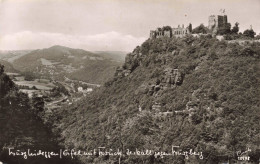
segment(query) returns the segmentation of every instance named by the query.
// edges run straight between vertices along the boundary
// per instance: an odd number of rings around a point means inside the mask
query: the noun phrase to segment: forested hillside
[[[49,127],[45,126],[42,121],[40,115],[43,110],[44,106],[44,102],[36,98],[34,99],[29,99],[27,95],[23,93],[19,92],[15,85],[10,79],[4,72],[4,67],[0,64],[0,161],[5,163],[12,164],[45,164],[72,163],[77,161],[72,161],[68,158],[60,159],[56,157],[49,159],[42,156],[33,157],[29,157],[25,160],[23,155],[19,155],[13,156],[9,154],[9,147],[11,150],[11,152],[19,152],[28,151],[29,148],[32,152],[40,150],[45,151],[55,151],[59,152],[60,147],[57,142]]]
[[[122,163],[184,163],[188,161],[194,163],[215,163],[229,159],[237,159],[236,151],[243,150],[250,148],[249,156],[251,161],[257,161],[259,157],[260,118],[259,99],[259,69],[260,43],[245,43],[241,45],[237,43],[229,43],[225,41],[220,41],[210,36],[202,36],[198,38],[187,36],[183,38],[169,38],[149,39],[140,46],[136,47],[133,52],[127,55],[125,63],[122,68],[118,69],[113,79],[87,97],[68,107],[58,113],[62,118],[57,124],[56,130],[61,133],[66,147],[90,150],[102,146],[115,150],[119,149],[125,151],[130,148],[131,151],[149,149],[156,151],[171,151],[172,145],[179,146],[179,150],[193,150],[203,153],[203,161],[197,157],[187,159],[183,156],[156,158],[152,156],[124,156],[120,159]],[[80,159],[86,163],[110,163],[119,161],[118,157],[107,156],[103,157],[94,156]]]

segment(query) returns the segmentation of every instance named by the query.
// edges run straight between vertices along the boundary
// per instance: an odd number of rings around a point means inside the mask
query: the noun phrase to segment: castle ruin
[[[188,34],[191,34],[192,30],[192,26],[190,23],[189,26],[186,27],[185,28],[183,24],[181,28],[179,24],[177,28],[172,28],[172,32],[174,36],[178,37],[182,37]]]
[[[227,19],[227,15],[213,15],[209,16],[209,18],[208,27],[211,33],[216,34],[218,30],[222,27],[226,26],[228,23]]]
[[[183,24],[182,26],[182,28],[179,24],[177,28],[172,28],[169,26],[164,27],[162,28],[158,28],[155,30],[151,30],[150,32],[150,36],[151,40],[153,38],[170,37],[174,36],[177,37],[182,37],[188,34],[191,34],[192,30],[192,26],[190,23],[189,26],[185,27],[184,26]]]
[[[155,38],[168,37],[183,37],[189,34],[192,34],[192,24],[190,24],[186,27],[183,26],[185,25],[180,26],[179,24],[177,28],[172,28],[169,26],[164,27],[162,28],[158,28],[155,30],[151,30],[150,33],[150,37],[151,39]],[[208,19],[208,33],[211,34],[216,35],[221,28],[227,27],[227,24],[229,24],[227,19],[227,15],[210,15]]]

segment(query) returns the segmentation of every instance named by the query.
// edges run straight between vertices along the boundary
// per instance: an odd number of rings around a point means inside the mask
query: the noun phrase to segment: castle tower
[[[228,23],[227,16],[228,15],[224,15],[224,24],[227,24]]]
[[[214,28],[218,26],[218,22],[217,17],[216,15],[213,15],[209,16],[208,26],[209,30],[213,30]]]
[[[228,23],[227,20],[227,15],[211,15],[210,17],[209,15],[208,27],[210,31],[214,34],[216,34],[219,28],[223,27],[224,26]]]

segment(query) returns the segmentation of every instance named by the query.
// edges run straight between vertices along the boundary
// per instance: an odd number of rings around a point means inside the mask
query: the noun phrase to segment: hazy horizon
[[[73,48],[68,46],[60,45],[52,45],[52,46],[40,48],[30,49],[11,49],[13,50],[7,49],[0,49],[0,53],[2,50],[2,52],[7,51],[32,51],[36,50],[47,49],[52,47],[57,46],[65,47],[75,49],[80,49],[91,52],[130,52],[132,51],[128,51],[112,50],[95,50],[91,51],[83,48]]]
[[[139,45],[149,37],[149,32],[155,28],[167,25],[175,27],[183,23],[186,27],[190,22],[194,28],[202,23],[207,26],[209,15],[218,14],[220,9],[225,9],[228,20],[233,28],[235,22],[239,22],[240,32],[250,28],[250,24],[258,35],[260,31],[260,22],[257,20],[260,15],[260,0],[206,0],[141,0],[84,0],[24,0],[0,0],[0,50],[27,50],[47,48],[56,45],[82,49],[90,51],[131,51],[138,45]]]

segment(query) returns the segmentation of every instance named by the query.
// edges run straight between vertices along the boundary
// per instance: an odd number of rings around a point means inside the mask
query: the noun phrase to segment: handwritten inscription
[[[146,150],[140,150],[136,148],[135,150],[126,149],[126,152],[123,153],[120,149],[114,150],[109,148],[103,147],[99,147],[95,149],[88,151],[77,150],[73,149],[69,150],[62,150],[61,148],[59,152],[50,151],[34,150],[29,149],[25,151],[17,150],[16,150],[12,148],[8,148],[9,154],[9,156],[20,156],[25,159],[28,159],[29,157],[40,156],[47,158],[57,157],[61,158],[65,157],[69,157],[73,159],[77,156],[92,156],[96,155],[101,156],[130,156],[153,156],[156,158],[164,158],[168,156],[183,156],[187,159],[189,159],[189,156],[197,156],[200,158],[198,159],[203,159],[203,155],[202,152],[196,152],[191,149],[188,151],[176,150],[174,149],[179,148],[179,146],[172,146],[172,150],[168,152],[164,151],[157,151],[145,149]]]
[[[29,148],[27,151],[15,150],[11,148],[7,149],[9,150],[9,156],[21,156],[25,159],[29,158],[27,157],[42,156],[46,158],[52,158],[54,156],[59,156],[59,153],[57,153],[50,151],[50,152],[39,150],[37,151],[33,150],[35,151],[31,151]]]

